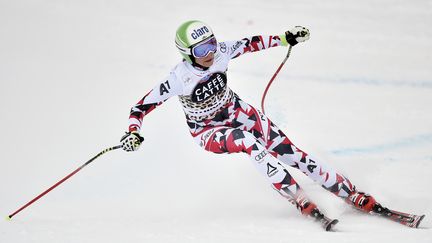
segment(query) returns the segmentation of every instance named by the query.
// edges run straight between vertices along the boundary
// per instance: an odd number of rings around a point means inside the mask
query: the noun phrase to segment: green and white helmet
[[[192,64],[194,62],[194,58],[192,55],[192,47],[198,43],[208,39],[213,36],[213,32],[210,27],[206,24],[200,21],[196,20],[192,20],[184,23],[177,29],[176,34],[175,40],[176,46],[185,60]]]

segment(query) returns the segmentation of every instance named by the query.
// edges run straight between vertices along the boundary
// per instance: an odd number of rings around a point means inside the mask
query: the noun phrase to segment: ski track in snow
[[[339,77],[341,78],[333,77],[318,76],[306,75],[292,75],[288,74],[283,76],[282,73],[283,79],[305,82],[313,82],[328,83],[344,85],[355,84],[359,85],[363,85],[391,87],[408,87],[413,88],[428,89],[432,88],[432,80],[409,80],[387,79],[379,79],[371,77]],[[260,77],[261,80],[267,78],[271,76],[271,71],[262,72],[254,70],[241,71],[237,70],[233,70],[233,72],[238,73],[245,77]],[[155,68],[161,70],[168,70],[173,67],[166,65],[149,65],[149,67]],[[280,76],[279,79],[282,79]]]
[[[350,156],[358,154],[362,154],[375,153],[385,152],[390,150],[403,149],[417,147],[432,144],[432,134],[421,134],[411,137],[403,138],[383,144],[372,145],[364,147],[348,148],[344,148],[336,149],[331,151],[334,155],[343,156]],[[431,157],[426,157],[429,158]]]

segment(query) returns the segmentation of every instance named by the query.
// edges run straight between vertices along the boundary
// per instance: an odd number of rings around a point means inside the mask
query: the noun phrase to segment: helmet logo
[[[193,30],[193,33],[192,31],[191,36],[194,40],[203,35],[210,32],[208,28],[205,26],[202,27],[198,29]]]

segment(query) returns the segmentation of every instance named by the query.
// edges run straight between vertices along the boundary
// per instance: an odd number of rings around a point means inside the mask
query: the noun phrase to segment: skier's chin
[[[208,68],[213,65],[214,61],[214,55],[215,54],[211,53],[210,54],[203,58],[198,58],[196,59],[196,63],[204,67]]]
[[[214,62],[214,58],[212,58],[208,60],[203,62],[204,65],[202,66],[208,67],[212,66]]]

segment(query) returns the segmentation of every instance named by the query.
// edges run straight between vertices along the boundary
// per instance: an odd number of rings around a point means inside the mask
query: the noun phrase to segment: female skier
[[[259,51],[272,47],[293,45],[308,40],[310,35],[309,30],[301,26],[297,26],[281,35],[271,36],[254,36],[235,41],[218,42],[210,27],[201,21],[189,21],[184,23],[177,29],[175,43],[183,58],[181,62],[173,68],[168,76],[159,83],[135,105],[131,108],[128,132],[121,138],[122,148],[126,151],[136,151],[144,139],[140,134],[143,118],[158,106],[171,97],[178,96],[183,108],[191,134],[196,142],[205,150],[216,153],[234,153],[243,152],[247,154],[260,173],[269,180],[273,188],[295,205],[303,215],[310,216],[322,222],[327,230],[338,220],[329,220],[308,197],[284,167],[287,165],[298,169],[332,193],[341,198],[351,205],[365,212],[377,212],[386,208],[381,207],[372,196],[358,191],[348,179],[328,165],[308,154],[295,146],[284,133],[261,112],[238,97],[227,85],[227,70],[229,61],[247,53]]]

